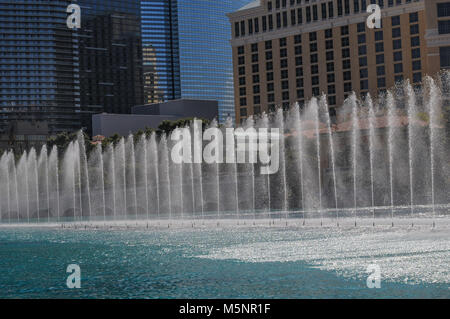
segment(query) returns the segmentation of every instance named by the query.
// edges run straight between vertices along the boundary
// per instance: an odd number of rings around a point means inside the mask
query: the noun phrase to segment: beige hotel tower
[[[287,107],[297,101],[301,104],[310,97],[326,93],[330,107],[339,106],[353,90],[360,96],[369,93],[373,96],[391,87],[398,81],[409,78],[412,83],[419,83],[426,74],[432,75],[450,66],[450,1],[434,0],[277,0],[255,0],[236,12],[229,14],[232,30],[233,63],[236,117],[237,123],[253,114],[272,110],[278,106]],[[377,4],[381,9],[382,23],[379,29],[369,29],[366,23],[369,15],[366,7],[371,4]]]

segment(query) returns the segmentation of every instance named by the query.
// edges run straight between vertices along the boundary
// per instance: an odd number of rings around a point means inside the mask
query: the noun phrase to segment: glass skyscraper
[[[26,126],[33,131],[33,126],[28,124],[39,122],[45,118],[46,122],[34,126],[37,132],[44,132],[41,136],[36,132],[35,139],[45,139],[45,131],[53,133],[80,128],[79,118],[75,115],[80,112],[78,47],[78,39],[75,33],[68,29],[66,25],[67,14],[66,9],[69,1],[38,1],[34,0],[22,1],[9,0],[0,2],[0,131],[2,139],[21,140],[25,138],[20,134],[16,134],[20,127]]]
[[[39,0],[0,0],[0,136],[11,144],[29,139],[44,141],[47,136],[66,131],[73,131],[85,127],[89,133],[92,113],[106,112],[129,113],[132,106],[143,104],[142,46],[140,24],[140,0],[81,0],[77,1]],[[67,27],[66,22],[68,15],[67,6],[73,2],[81,6],[81,29],[72,30]]]
[[[142,0],[142,31],[144,50],[146,46],[154,49],[155,60],[148,59],[148,64],[144,56],[144,72],[154,72],[155,90],[159,92],[159,97],[163,100],[183,98],[192,99],[219,100],[219,120],[223,121],[229,116],[234,117],[234,103],[232,53],[229,41],[231,37],[229,22],[226,14],[235,11],[250,2],[249,0],[225,0],[221,1],[199,0],[171,0],[167,1],[155,0]],[[155,97],[152,93],[151,85],[148,85],[146,95],[147,102],[153,102],[148,96]]]

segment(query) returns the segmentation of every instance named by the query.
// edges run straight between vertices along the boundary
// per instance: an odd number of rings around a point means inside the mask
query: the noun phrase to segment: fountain
[[[420,90],[407,83],[373,101],[369,95],[362,101],[352,94],[335,115],[331,115],[325,96],[311,99],[306,105],[294,105],[288,110],[279,109],[274,113],[249,118],[243,123],[241,132],[253,132],[261,128],[278,128],[280,132],[279,171],[271,175],[261,174],[260,165],[249,153],[239,153],[234,144],[223,152],[234,154],[229,162],[199,162],[198,158],[189,163],[175,163],[171,158],[175,133],[123,138],[114,145],[96,145],[88,154],[82,133],[65,150],[43,147],[39,151],[32,147],[18,158],[11,152],[5,152],[0,158],[0,222],[4,224],[15,223],[37,223],[130,221],[195,220],[300,218],[304,221],[315,218],[322,225],[328,218],[337,226],[346,218],[354,220],[354,224],[366,217],[374,221],[379,217],[388,218],[394,226],[394,219],[406,217],[430,217],[434,224],[440,215],[449,215],[450,158],[449,124],[442,113],[447,83],[445,74],[442,82],[427,78]],[[190,146],[195,158],[200,151],[199,146],[209,147],[211,136],[201,137],[198,127],[183,127],[193,135]],[[236,137],[225,133],[233,124],[229,121],[222,126],[214,121],[209,127],[224,133],[225,140]],[[234,161],[244,155],[246,162]],[[214,154],[219,158],[224,154]]]

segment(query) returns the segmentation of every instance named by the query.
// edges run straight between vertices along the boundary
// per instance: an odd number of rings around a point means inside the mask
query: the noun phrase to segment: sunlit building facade
[[[341,105],[346,97],[353,92],[363,96],[368,93],[375,96],[394,86],[396,82],[408,79],[414,84],[419,84],[426,74],[432,75],[450,66],[450,2],[439,0],[399,0],[379,1],[351,0],[316,1],[294,0],[256,0],[249,5],[229,15],[231,26],[233,55],[236,117],[239,122],[251,115],[273,110],[277,107],[287,108],[295,102],[302,104],[311,97],[326,93],[331,108]],[[366,10],[369,4],[378,4],[381,9],[381,28],[370,29],[366,24],[369,14]]]

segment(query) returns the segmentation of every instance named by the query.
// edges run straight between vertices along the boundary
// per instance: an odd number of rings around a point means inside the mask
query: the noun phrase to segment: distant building
[[[18,153],[22,153],[23,151],[28,150],[32,147],[38,148],[46,142],[48,135],[48,123],[45,121],[11,121],[9,124],[0,135],[0,150],[13,150]]]
[[[11,141],[16,141],[29,133],[29,127],[36,126],[36,136],[50,136],[67,131],[76,131],[83,127],[90,133],[92,114],[104,112],[130,113],[132,105],[143,104],[142,51],[140,21],[140,0],[80,0],[75,2],[81,6],[81,29],[75,30],[69,29],[66,24],[68,14],[66,10],[71,1],[50,1],[30,0],[25,2],[11,1],[1,1],[0,16],[0,135],[8,136],[13,132],[18,138],[11,137]]]
[[[219,117],[222,122],[229,116],[234,117],[234,105],[232,59],[232,53],[229,44],[231,37],[229,30],[229,22],[226,14],[234,11],[246,4],[251,0],[226,0],[216,1],[194,0],[142,0],[142,33],[144,49],[144,64],[146,80],[146,97],[148,102],[155,101],[164,101],[178,99],[219,100]],[[151,70],[154,64],[146,62],[150,60],[147,50],[150,45],[156,57],[155,69]],[[151,88],[150,83],[154,83],[155,88]],[[154,72],[153,78],[149,72]]]
[[[450,2],[439,0],[391,0],[387,1],[345,0],[320,1],[280,0],[257,0],[237,11],[228,15],[231,23],[233,38],[231,42],[233,50],[235,110],[237,122],[251,115],[273,110],[278,106],[286,108],[296,102],[303,104],[306,99],[326,93],[330,107],[339,106],[352,91],[362,95],[369,93],[373,96],[393,86],[396,82],[406,79],[417,85],[426,74],[435,75],[441,68],[450,68]],[[382,9],[382,29],[369,29],[365,23],[369,15],[366,11],[367,6],[376,2]]]
[[[152,128],[156,129],[163,121],[168,120],[173,121],[188,118],[195,118],[211,120],[218,118],[218,101],[196,100],[187,100],[183,99],[148,105],[137,106],[132,109],[133,114],[97,114],[92,117],[93,132],[94,136],[104,136],[109,137],[117,133],[123,136],[148,128]]]

